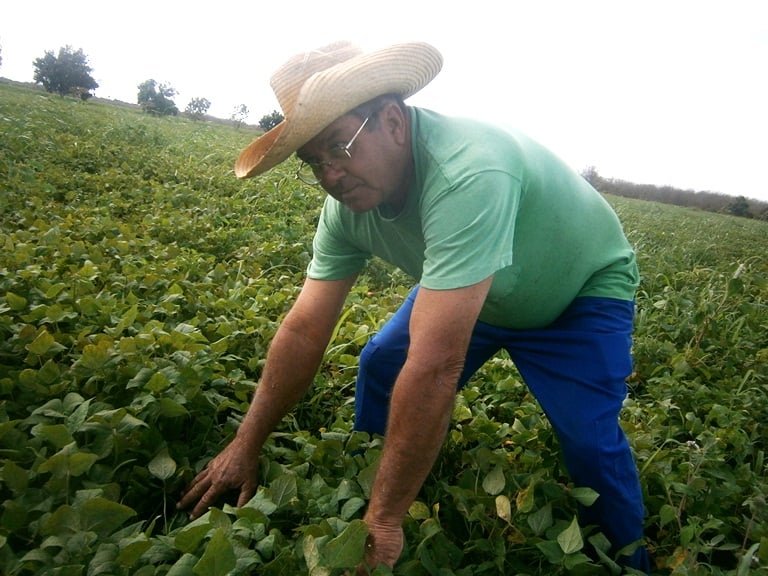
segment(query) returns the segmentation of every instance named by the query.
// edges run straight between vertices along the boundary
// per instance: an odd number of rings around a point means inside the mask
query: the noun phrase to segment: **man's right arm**
[[[194,519],[201,515],[227,491],[239,490],[238,507],[243,505],[256,493],[258,455],[265,441],[286,413],[304,396],[320,364],[347,295],[356,278],[333,281],[306,280],[297,300],[281,324],[270,346],[261,380],[247,413],[233,441],[197,475],[177,505],[183,510],[195,504],[190,515]]]

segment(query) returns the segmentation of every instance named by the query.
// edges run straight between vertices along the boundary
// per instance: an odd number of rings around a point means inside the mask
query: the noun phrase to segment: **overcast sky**
[[[604,177],[768,200],[768,0],[651,0],[632,2],[617,0],[475,0],[455,3],[411,0],[342,1],[332,0],[178,2],[167,0],[96,1],[4,0],[0,18],[1,76],[20,81],[32,81],[35,59],[66,45],[83,49],[99,85],[96,96],[136,103],[137,86],[149,78],[169,84],[177,90],[176,104],[182,111],[193,96],[211,100],[211,114],[228,119],[237,105],[246,104],[251,124],[278,107],[268,83],[272,72],[292,54],[347,38],[369,50],[406,39],[432,42],[446,59],[440,76],[408,102],[451,114],[473,116],[517,127],[547,145],[579,171],[591,165]]]

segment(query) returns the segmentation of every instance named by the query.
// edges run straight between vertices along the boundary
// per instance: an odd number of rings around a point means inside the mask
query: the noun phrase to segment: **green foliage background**
[[[270,339],[301,283],[323,194],[292,179],[293,160],[254,181],[238,182],[231,169],[235,157],[256,133],[177,118],[153,118],[129,109],[53,96],[0,84],[0,497],[0,571],[4,574],[341,574],[361,559],[366,526],[361,522],[382,440],[350,432],[356,356],[368,336],[388,318],[409,291],[406,278],[375,262],[350,296],[324,364],[306,401],[284,420],[262,454],[261,490],[248,505],[237,510],[225,502],[193,523],[174,508],[181,489],[235,432],[257,382]],[[610,196],[638,253],[643,277],[637,303],[636,368],[622,420],[636,453],[648,507],[647,536],[658,574],[765,574],[768,550],[765,414],[768,408],[768,227],[766,223]],[[574,520],[578,504],[588,505],[597,495],[568,483],[552,431],[508,359],[501,356],[489,362],[457,397],[453,426],[439,460],[406,521],[406,549],[394,573],[411,575],[554,574],[619,574],[601,535]]]

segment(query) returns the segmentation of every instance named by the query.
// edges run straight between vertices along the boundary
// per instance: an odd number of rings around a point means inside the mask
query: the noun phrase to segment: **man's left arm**
[[[393,388],[384,449],[365,518],[370,530],[369,546],[365,561],[372,567],[383,561],[392,567],[402,549],[402,522],[437,457],[449,426],[457,388],[472,332],[492,281],[491,277],[469,287],[450,290],[432,290],[421,287],[415,300],[410,322],[410,344],[407,359]]]

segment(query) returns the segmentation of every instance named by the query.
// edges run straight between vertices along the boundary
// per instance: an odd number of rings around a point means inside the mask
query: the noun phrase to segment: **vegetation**
[[[249,114],[249,110],[245,104],[241,104],[235,107],[230,118],[236,128],[240,128],[244,125],[247,118]]]
[[[157,116],[177,115],[179,110],[172,99],[176,94],[176,90],[168,84],[159,84],[153,79],[149,79],[138,86],[138,91],[137,101],[140,106],[146,113]]]
[[[265,132],[270,130],[279,124],[284,120],[284,116],[277,110],[273,110],[270,114],[264,115],[260,120],[258,126]]]
[[[92,68],[88,65],[86,56],[81,49],[74,50],[70,45],[59,49],[58,57],[51,51],[46,51],[44,57],[34,60],[34,81],[42,85],[47,92],[57,93],[62,96],[75,96],[85,100],[92,96],[91,91],[97,88],[98,84],[91,76]]]
[[[605,193],[630,198],[635,198],[693,208],[714,212],[724,213],[742,217],[768,220],[768,202],[763,202],[756,200],[748,200],[744,195],[736,198],[727,195],[711,192],[684,190],[668,186],[658,186],[647,184],[637,184],[619,179],[603,178],[595,167],[591,166],[582,171],[582,175],[596,188]]]
[[[264,449],[257,497],[241,509],[224,502],[192,523],[173,506],[184,486],[235,432],[259,378],[267,345],[301,284],[323,195],[293,179],[294,160],[254,180],[239,181],[231,174],[234,159],[255,133],[179,117],[156,117],[98,102],[80,103],[0,83],[3,145],[0,149],[0,473],[0,572],[9,575],[342,574],[361,559],[366,529],[361,520],[383,439],[351,432],[353,390],[358,350],[407,295],[408,284],[400,274],[375,261],[351,293],[322,367],[305,402],[286,418]],[[608,195],[638,252],[643,278],[637,301],[636,367],[622,420],[636,454],[648,508],[647,537],[658,575],[765,575],[768,564],[768,520],[765,417],[768,403],[768,223]],[[568,482],[552,430],[506,356],[492,359],[457,397],[451,430],[437,463],[405,522],[406,548],[395,575],[497,575],[618,574],[601,534],[575,521],[577,504],[589,504],[597,495]]]
[[[201,119],[208,111],[211,105],[211,102],[205,98],[196,97],[191,99],[184,112],[190,117],[196,120]]]

